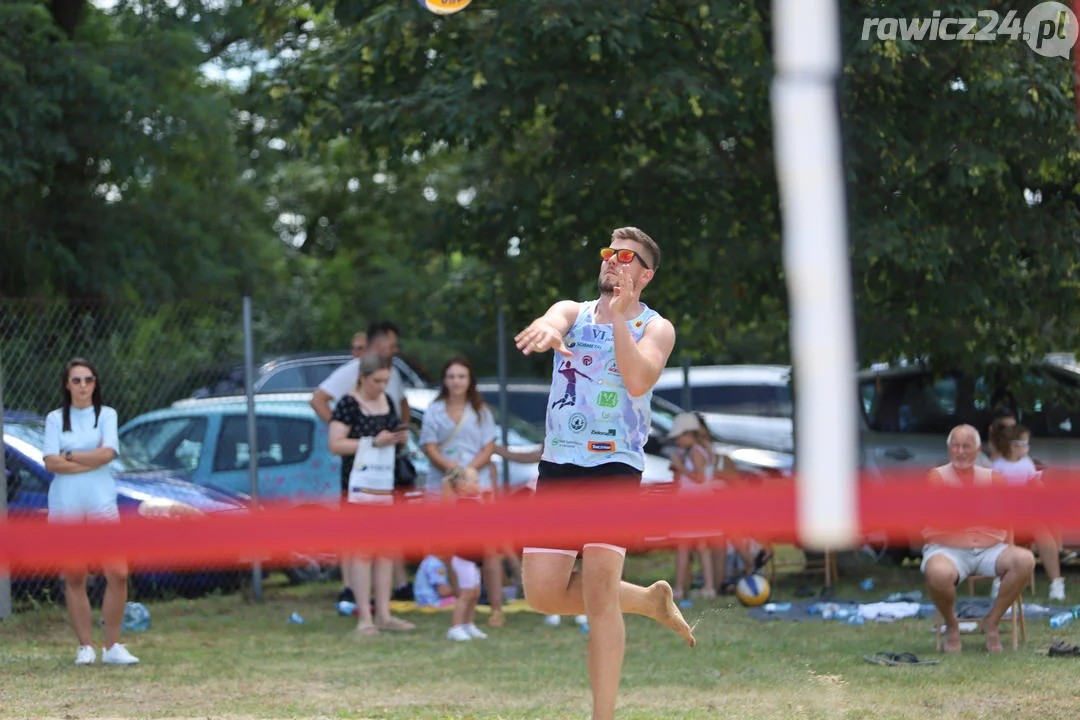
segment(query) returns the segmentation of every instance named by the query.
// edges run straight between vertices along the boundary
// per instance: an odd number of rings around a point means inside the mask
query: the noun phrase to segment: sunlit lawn
[[[489,641],[457,645],[444,639],[447,614],[412,614],[419,627],[413,634],[357,639],[350,633],[354,621],[335,614],[336,584],[289,587],[269,581],[263,603],[251,604],[240,594],[150,604],[153,621],[150,631],[125,636],[129,646],[144,661],[137,667],[73,666],[74,643],[59,607],[44,607],[23,612],[0,626],[0,715],[7,717],[173,717],[514,718],[587,718],[589,709],[584,637],[570,619],[551,629],[530,611],[509,615],[506,627],[491,630]],[[937,657],[928,620],[914,620],[857,627],[836,623],[758,622],[730,598],[696,602],[686,613],[696,628],[699,646],[691,651],[671,632],[642,618],[628,617],[628,647],[621,697],[620,718],[1072,718],[1080,716],[1080,659],[1047,658],[1043,652],[1054,638],[1080,642],[1077,629],[1051,630],[1045,619],[1028,621],[1028,643],[1018,651],[990,657],[981,647],[981,635],[966,635],[966,651],[935,666],[891,668],[865,663],[862,655],[883,650]],[[894,590],[922,589],[916,569],[872,566],[845,573],[836,594],[869,601]],[[628,577],[643,582],[670,575],[671,555],[654,553],[630,559]],[[798,584],[820,587],[821,577],[783,575],[775,596],[790,600]],[[872,575],[877,583],[872,593],[861,592],[857,582]],[[288,624],[286,619],[294,610],[306,618],[304,625]],[[1080,598],[1080,585],[1070,576],[1070,593]]]

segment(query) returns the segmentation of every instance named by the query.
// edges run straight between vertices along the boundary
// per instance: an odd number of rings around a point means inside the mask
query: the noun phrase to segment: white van
[[[689,367],[689,403],[684,396],[684,370],[680,367],[667,367],[654,387],[654,394],[676,404],[702,413],[712,434],[719,441],[788,453],[794,451],[792,414],[793,406],[790,383],[791,367],[783,365],[722,365]]]

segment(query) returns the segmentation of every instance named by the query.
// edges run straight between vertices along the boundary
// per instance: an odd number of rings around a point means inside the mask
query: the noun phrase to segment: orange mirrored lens
[[[601,249],[600,254],[602,260],[607,261],[614,255],[618,262],[625,264],[631,263],[634,259],[636,254],[635,251],[628,249],[621,249],[617,250],[609,247]]]

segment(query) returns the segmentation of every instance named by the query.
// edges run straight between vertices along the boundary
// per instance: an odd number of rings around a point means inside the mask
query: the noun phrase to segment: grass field
[[[290,587],[268,583],[263,603],[254,604],[237,595],[150,604],[153,628],[124,638],[143,663],[135,667],[73,666],[75,645],[60,607],[44,607],[22,612],[0,626],[0,717],[102,718],[317,717],[408,719],[419,718],[588,718],[589,702],[584,637],[571,621],[550,629],[533,613],[514,614],[484,642],[455,644],[443,639],[449,617],[445,613],[409,615],[420,627],[413,633],[356,639],[350,632],[355,621],[335,615],[336,584]],[[1080,716],[1080,659],[1048,658],[1042,653],[1055,638],[1080,643],[1080,629],[1051,630],[1045,619],[1028,621],[1028,642],[1018,650],[991,657],[982,648],[982,635],[965,635],[965,651],[934,666],[890,668],[866,663],[861,656],[883,650],[937,657],[928,620],[912,620],[858,627],[835,623],[757,622],[730,598],[696,602],[685,614],[696,627],[699,647],[689,650],[677,636],[645,619],[630,616],[619,718],[1074,718]],[[892,590],[923,589],[917,569],[874,566],[843,574],[837,596],[872,600]],[[669,576],[673,565],[669,553],[655,553],[630,559],[627,578],[642,582]],[[821,579],[786,575],[778,582],[774,599],[791,599],[798,583],[820,584]],[[876,589],[865,594],[857,586],[864,577],[875,577]],[[1068,577],[1070,597],[1080,598],[1080,583]],[[294,610],[307,620],[302,626],[285,623]]]

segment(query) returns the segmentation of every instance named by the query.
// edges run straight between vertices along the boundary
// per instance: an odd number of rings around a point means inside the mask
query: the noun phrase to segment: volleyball
[[[419,0],[420,4],[430,12],[441,15],[447,15],[457,13],[464,9],[470,4],[471,0]]]
[[[739,601],[744,605],[754,607],[763,605],[769,600],[771,589],[769,583],[764,576],[757,574],[742,577],[737,583],[735,594]]]

